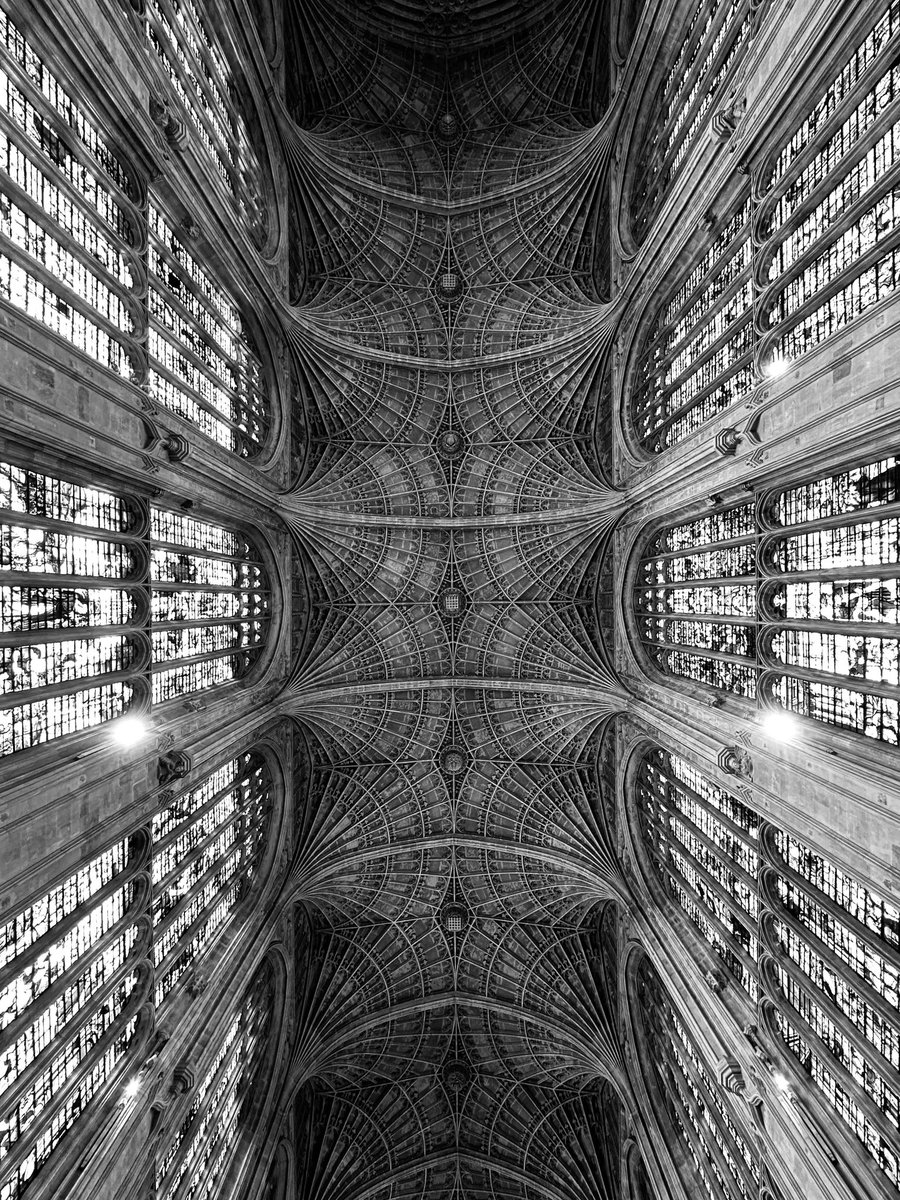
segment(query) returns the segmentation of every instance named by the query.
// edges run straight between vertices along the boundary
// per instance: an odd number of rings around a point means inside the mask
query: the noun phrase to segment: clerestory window
[[[125,713],[241,678],[252,667],[264,645],[269,623],[270,600],[261,562],[251,542],[234,530],[147,504],[136,496],[93,488],[8,463],[0,463],[0,710],[0,754],[10,754],[113,719]]]
[[[900,706],[900,459],[885,458],[786,489],[761,493],[755,501],[723,506],[655,534],[639,563],[634,598],[640,634],[651,660],[664,672],[728,694],[762,702],[897,746]]]
[[[761,1000],[773,1041],[791,1056],[785,1060],[815,1083],[824,1100],[849,1127],[895,1186],[900,1182],[900,1157],[897,1153],[900,1106],[897,1072],[900,1065],[900,909],[801,840],[770,824],[749,805],[709,780],[683,758],[657,747],[646,750],[637,766],[635,792],[636,815],[646,851],[665,893],[686,913],[700,936],[754,1003]],[[761,950],[767,952],[764,969],[760,969]]]

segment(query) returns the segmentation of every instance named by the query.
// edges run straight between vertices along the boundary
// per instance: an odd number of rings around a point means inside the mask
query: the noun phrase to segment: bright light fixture
[[[790,363],[789,359],[780,355],[775,355],[765,364],[764,371],[765,375],[770,378],[776,378],[786,373],[789,368]]]
[[[125,1097],[130,1100],[134,1099],[139,1093],[141,1089],[141,1084],[139,1078],[135,1077],[127,1082],[124,1089]]]
[[[797,736],[799,731],[798,722],[790,713],[780,710],[774,710],[766,713],[762,719],[762,726],[766,734],[775,740],[786,742],[794,740]]]
[[[130,747],[140,742],[148,734],[148,727],[146,722],[136,715],[126,715],[113,722],[110,726],[110,735],[114,742],[124,748]]]
[[[790,1080],[784,1073],[776,1072],[773,1076],[773,1081],[778,1089],[783,1092],[787,1092],[790,1088]]]

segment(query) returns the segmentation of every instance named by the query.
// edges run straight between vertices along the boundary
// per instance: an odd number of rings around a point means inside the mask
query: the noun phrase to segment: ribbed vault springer
[[[600,372],[611,334],[608,309],[593,291],[593,238],[610,140],[596,94],[598,3],[584,2],[450,5],[330,4],[294,1],[288,112],[284,116],[298,237],[293,256],[295,391],[308,431],[300,480],[282,509],[303,551],[302,591],[310,612],[287,702],[309,743],[294,876],[299,904],[301,988],[293,1091],[304,1197],[315,1200],[442,1196],[613,1200],[623,1070],[616,1026],[615,973],[607,953],[624,889],[607,832],[596,771],[602,733],[625,700],[605,655],[596,609],[604,546],[620,507],[598,463],[603,431],[596,412]]]

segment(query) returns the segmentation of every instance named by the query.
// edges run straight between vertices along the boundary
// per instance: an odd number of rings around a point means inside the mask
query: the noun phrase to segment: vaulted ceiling
[[[620,502],[603,473],[599,400],[611,319],[596,289],[595,247],[611,133],[604,121],[605,7],[594,0],[367,0],[292,0],[285,137],[292,168],[295,403],[307,422],[302,472],[283,509],[303,552],[302,591],[309,616],[291,685],[291,706],[310,747],[294,876],[302,911],[296,1126],[308,1200],[449,1196],[615,1198],[623,1068],[617,1035],[615,966],[616,902],[626,896],[601,803],[597,759],[610,718],[626,701],[607,660],[598,608],[604,548]]]

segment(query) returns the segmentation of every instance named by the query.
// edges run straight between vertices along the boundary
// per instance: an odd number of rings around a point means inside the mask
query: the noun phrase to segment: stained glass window
[[[146,570],[146,519],[139,504],[109,492],[72,483],[6,463],[0,465],[0,739],[0,753],[8,754],[112,719],[146,695],[135,675],[149,663],[149,643],[144,629],[148,617],[146,592],[140,581]]]
[[[784,832],[773,831],[767,841],[768,857],[775,869],[771,900],[776,913],[768,928],[768,943],[779,958],[773,972],[773,993],[779,1002],[773,1025],[804,1072],[809,1075],[842,1120],[848,1124],[895,1186],[900,1185],[900,1088],[897,1083],[900,1054],[900,907],[878,895],[819,853]]]
[[[221,1041],[215,1058],[203,1076],[195,1092],[189,1109],[172,1141],[157,1163],[156,1184],[159,1200],[211,1200],[218,1195],[217,1187],[237,1146],[244,1099],[256,1079],[267,1043],[267,1034],[272,1015],[273,988],[271,966],[264,964],[251,985],[241,1007],[231,1020]]]
[[[268,212],[262,182],[265,178],[264,168],[255,148],[251,129],[243,114],[235,78],[209,18],[201,5],[193,0],[151,0],[146,6],[148,38],[216,173],[239,202],[246,221],[258,244],[265,243],[268,225]]]
[[[0,927],[0,1200],[17,1200],[61,1139],[102,1093],[126,1056],[136,1025],[136,1009],[142,999],[135,963],[146,954],[137,923],[146,903],[134,881],[142,849],[136,839],[113,844]]]
[[[269,771],[259,755],[247,754],[220,767],[199,786],[175,798],[152,818],[153,854],[152,858],[154,949],[157,1005],[161,1004],[180,978],[190,969],[219,934],[255,878],[264,848],[272,803],[272,786]]]
[[[248,541],[236,532],[199,519],[148,506],[135,498],[75,483],[8,463],[0,463],[0,754],[10,754],[108,721],[130,710],[241,678],[261,652],[268,627],[269,598],[259,557]]]
[[[131,378],[135,301],[133,293],[140,218],[133,202],[140,192],[128,166],[114,153],[78,103],[55,78],[37,52],[4,11],[0,10],[0,297],[75,345],[93,360],[123,376]]]
[[[758,922],[759,818],[755,812],[712,783],[685,760],[656,749],[643,757],[636,779],[635,796],[644,840],[665,890],[682,909],[753,1001],[757,998]]]
[[[763,252],[762,274],[771,284],[760,300],[767,326],[775,332],[767,338],[767,355],[788,361],[811,349],[896,289],[900,280],[900,191],[895,184],[894,169],[900,158],[900,66],[897,61],[900,44],[900,2],[892,1],[804,119],[779,148],[766,178],[760,214],[761,232],[769,238]]]
[[[749,200],[744,200],[713,236],[703,257],[677,284],[672,296],[645,330],[637,357],[631,391],[632,423],[643,449],[656,454],[677,443],[733,402],[747,396],[754,386],[750,219]]]
[[[639,565],[634,596],[641,634],[650,656],[662,671],[744,698],[757,696],[795,712],[896,746],[900,708],[900,460],[890,457],[759,497],[757,502],[718,508],[654,535]]]
[[[900,908],[799,839],[765,822],[753,808],[712,782],[686,760],[655,747],[642,755],[635,778],[634,803],[643,841],[660,882],[753,1002],[762,998],[772,1010],[771,1032],[896,1185],[900,1179],[900,1087]],[[771,955],[767,971],[759,972],[760,947]]]
[[[631,193],[631,218],[633,237],[642,239],[694,144],[695,137],[739,60],[750,34],[750,0],[731,0],[723,4],[715,0],[702,0],[689,14],[677,51],[649,104],[647,121],[640,127],[636,142],[641,146]]]
[[[227,449],[248,457],[258,451],[267,439],[270,415],[269,393],[261,360],[239,307],[227,289],[187,249],[162,212],[151,203],[149,263],[151,276],[149,350],[151,361],[150,388],[160,402]]]
[[[647,1042],[649,1065],[657,1079],[659,1095],[695,1173],[696,1183],[691,1194],[701,1194],[709,1200],[733,1200],[756,1197],[759,1190],[758,1166],[750,1147],[739,1131],[725,1097],[707,1069],[669,999],[657,974],[647,959],[643,959],[638,969],[637,984]]]
[[[234,680],[247,673],[262,648],[268,624],[269,602],[261,563],[253,547],[238,534],[212,523],[157,508],[151,516],[151,561],[153,672],[152,692],[155,703]]]

